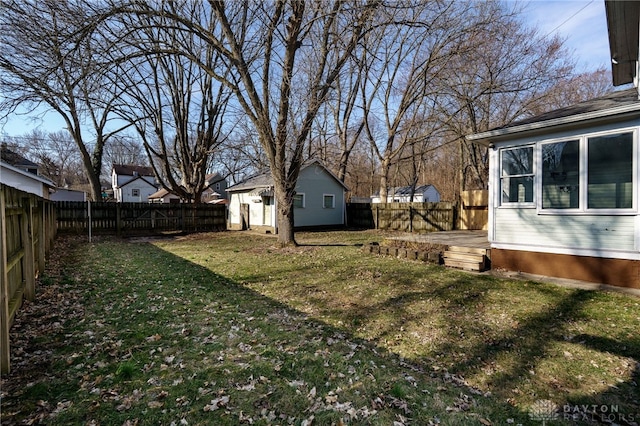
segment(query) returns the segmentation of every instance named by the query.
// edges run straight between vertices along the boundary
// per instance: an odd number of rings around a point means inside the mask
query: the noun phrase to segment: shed
[[[333,227],[345,225],[345,199],[346,187],[340,180],[316,159],[303,165],[297,182],[294,203],[294,224],[295,228],[310,227]],[[229,214],[228,225],[230,229],[254,229],[277,233],[276,210],[277,206],[275,201],[273,180],[269,171],[251,177],[226,189],[229,195]]]

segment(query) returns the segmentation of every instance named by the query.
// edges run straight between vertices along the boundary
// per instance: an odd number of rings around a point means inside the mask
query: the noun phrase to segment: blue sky
[[[539,28],[541,35],[558,34],[566,39],[566,45],[573,50],[578,67],[577,71],[591,71],[601,66],[610,69],[610,58],[604,0],[532,0],[526,3],[525,10],[528,23]]]
[[[506,0],[510,1],[519,1],[525,8],[525,14],[524,18],[530,26],[539,27],[541,35],[559,34],[566,39],[566,45],[572,50],[578,66],[577,72],[592,71],[603,66],[610,70],[610,61],[604,0]],[[33,120],[23,116],[13,116],[5,123],[0,121],[0,134],[5,134],[11,136],[23,135],[38,127],[42,130],[48,132],[63,130],[65,126],[64,122],[55,114],[51,113],[46,115],[43,119]]]

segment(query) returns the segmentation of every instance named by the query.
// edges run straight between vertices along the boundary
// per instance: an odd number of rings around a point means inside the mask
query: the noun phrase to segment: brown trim
[[[628,288],[640,289],[640,260],[615,259],[536,252],[496,249],[491,248],[491,255],[492,269],[503,269],[553,277],[572,279],[611,285]]]

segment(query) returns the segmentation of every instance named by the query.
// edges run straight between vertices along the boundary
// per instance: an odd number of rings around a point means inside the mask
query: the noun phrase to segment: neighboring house
[[[469,140],[490,146],[489,207],[489,236],[492,267],[556,277],[575,279],[640,289],[640,103],[638,89],[638,37],[640,4],[633,2],[605,2],[613,64],[614,85],[633,83],[635,87],[486,132],[469,136]]]
[[[152,168],[150,167],[131,165],[123,165],[113,164],[111,173],[112,179],[113,196],[116,202],[147,202],[149,196],[158,191],[155,181],[155,176]]]
[[[139,176],[118,187],[117,192],[116,201],[121,202],[148,202],[151,195],[158,191],[154,183],[147,178]]]
[[[48,179],[38,174],[39,166],[11,150],[3,143],[0,148],[0,183],[4,184],[28,193],[34,194],[46,199],[50,199],[50,194],[55,191],[55,183]]]
[[[221,203],[226,203],[226,194],[227,182],[218,172],[213,174],[210,174],[205,177],[205,185],[206,187],[201,196],[201,202],[206,203],[212,203],[216,204]],[[149,196],[149,202],[160,203],[180,203],[180,197],[171,193],[165,189],[161,189]]]
[[[294,226],[298,228],[303,227],[324,227],[343,226],[345,222],[345,196],[346,188],[342,182],[319,162],[314,160],[303,165],[297,182],[294,203]],[[275,201],[273,180],[269,171],[254,176],[226,189],[230,196],[229,205],[229,229],[257,229],[277,233],[276,212],[277,205]]]
[[[387,200],[388,203],[396,202],[400,202],[404,203],[409,202],[440,202],[440,192],[432,185],[428,185],[415,186],[413,201],[411,198],[412,187],[408,186],[392,188],[388,189]],[[371,196],[371,203],[381,203],[381,198],[379,192]]]
[[[180,203],[180,197],[175,194],[171,193],[163,188],[147,197],[150,203]]]
[[[55,192],[51,194],[51,201],[77,201],[82,202],[87,201],[87,193],[83,191],[66,189],[64,188],[57,188]]]
[[[218,173],[214,173],[206,176],[205,181],[206,188],[202,195],[202,202],[209,203],[219,203],[224,202],[220,200],[226,200],[226,191],[228,186],[226,180]]]

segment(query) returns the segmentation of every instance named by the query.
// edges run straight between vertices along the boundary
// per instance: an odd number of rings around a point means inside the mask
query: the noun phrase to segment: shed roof
[[[389,188],[388,193],[388,197],[393,195],[398,196],[411,195],[412,191],[410,186],[404,186],[402,187],[395,187]],[[416,186],[414,192],[413,190],[414,195],[417,194],[424,194],[430,188],[434,188],[437,192],[437,190],[434,186],[430,184]],[[374,196],[380,196],[379,191],[374,194]]]
[[[239,192],[262,188],[269,189],[273,188],[274,182],[269,170],[254,175],[226,189],[227,192]],[[312,160],[302,165],[301,171],[315,164],[319,166],[324,170],[335,180],[346,189],[346,186],[329,170],[317,160]],[[264,193],[266,196],[267,192]]]
[[[39,167],[37,164],[27,159],[21,155],[10,149],[6,143],[2,143],[0,150],[0,158],[4,162],[13,166],[18,167],[35,168]]]

